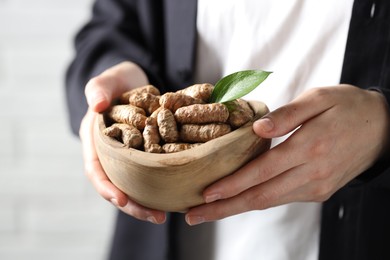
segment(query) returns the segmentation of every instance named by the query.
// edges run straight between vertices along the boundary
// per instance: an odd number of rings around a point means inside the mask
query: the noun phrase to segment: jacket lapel
[[[167,81],[173,91],[187,86],[193,83],[193,71],[195,59],[196,43],[196,19],[197,1],[193,0],[166,0],[164,5],[166,38],[165,37],[166,55],[166,71]]]
[[[388,88],[390,84],[390,77],[388,76],[390,71],[390,65],[389,61],[390,51],[390,4],[385,0],[370,1],[364,0],[355,0],[349,30],[347,43],[342,71],[341,82],[351,84],[364,88],[379,86]]]

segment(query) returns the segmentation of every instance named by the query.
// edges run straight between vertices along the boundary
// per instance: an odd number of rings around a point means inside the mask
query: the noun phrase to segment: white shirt
[[[285,104],[307,89],[314,87],[335,85],[339,83],[352,8],[353,0],[205,0],[198,0],[197,24],[198,36],[198,45],[196,75],[196,82],[207,82],[214,83],[223,76],[240,70],[251,69],[261,69],[274,72],[267,80],[245,98],[249,100],[261,100],[272,110]],[[304,260],[318,259],[320,215],[321,203],[293,203],[261,211],[254,211],[227,218],[217,222],[215,260],[254,260],[258,259],[273,260]],[[273,145],[278,144],[281,140],[274,140]]]

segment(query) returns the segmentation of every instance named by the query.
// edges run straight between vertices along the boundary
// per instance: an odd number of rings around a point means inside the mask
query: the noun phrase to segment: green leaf
[[[233,73],[224,77],[217,82],[215,86],[210,99],[210,103],[223,103],[237,99],[249,93],[262,83],[272,72],[268,72],[260,70],[246,70]]]

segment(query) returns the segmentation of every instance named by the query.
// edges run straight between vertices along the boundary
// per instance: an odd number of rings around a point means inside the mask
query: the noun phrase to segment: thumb
[[[301,114],[297,109],[293,108],[291,104],[284,106],[279,108],[270,113],[269,113],[253,123],[253,131],[259,136],[265,138],[271,138],[280,137],[292,131],[302,124],[302,123],[308,119],[305,115]]]
[[[89,106],[92,111],[97,112],[101,112],[108,108],[113,98],[116,85],[114,78],[106,77],[105,75],[101,75],[91,79],[87,84],[85,88],[85,95]]]
[[[292,131],[307,121],[317,116],[332,107],[334,103],[331,99],[323,99],[313,98],[316,92],[315,91],[311,91],[300,96],[291,102],[269,113],[253,123],[253,131],[258,135],[264,138],[273,138],[282,136]]]
[[[117,97],[121,94],[133,88],[148,84],[148,80],[146,75],[140,67],[134,63],[128,62],[122,62],[108,69],[96,77],[91,79],[87,84],[85,90],[87,101],[92,111],[97,112],[101,112],[110,106],[112,99]]]
[[[290,132],[296,128],[303,123],[307,119],[307,115],[303,115],[298,107],[302,106],[302,104],[296,104],[292,102],[275,110],[267,114],[258,120],[254,122],[253,127],[253,131],[259,136],[265,138],[273,138],[282,136]]]

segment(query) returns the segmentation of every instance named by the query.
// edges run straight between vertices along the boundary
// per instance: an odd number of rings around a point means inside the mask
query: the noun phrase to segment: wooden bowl
[[[171,212],[183,212],[194,206],[205,203],[201,194],[205,188],[219,179],[232,173],[261,153],[269,149],[271,140],[259,138],[252,130],[252,122],[267,113],[268,109],[264,103],[258,102],[249,102],[256,114],[253,121],[230,133],[188,150],[167,154],[155,154],[124,147],[121,143],[103,134],[102,130],[106,127],[103,115],[99,115],[96,121],[94,134],[96,149],[102,166],[112,183],[125,193],[133,200],[142,205],[151,208]]]

